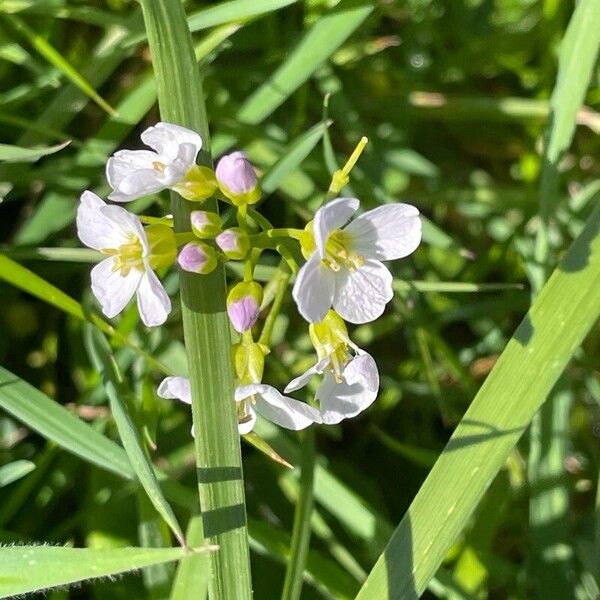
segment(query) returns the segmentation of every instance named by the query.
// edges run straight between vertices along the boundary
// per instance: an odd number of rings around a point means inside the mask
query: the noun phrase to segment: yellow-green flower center
[[[101,250],[103,253],[114,257],[113,271],[120,271],[121,276],[126,277],[132,269],[144,270],[143,259],[143,248],[141,242],[137,236],[130,234],[126,243],[116,248],[109,248]]]
[[[351,239],[350,235],[340,229],[336,229],[328,237],[325,247],[326,256],[323,260],[324,264],[333,271],[337,272],[344,268],[353,271],[363,266],[365,261],[363,257],[351,249]]]
[[[344,322],[335,311],[330,310],[321,322],[309,325],[309,332],[311,340],[317,352],[319,360],[328,359],[326,370],[332,373],[335,379],[336,383],[341,383],[343,379],[342,375],[343,369],[350,360],[351,356],[349,349],[349,339],[347,329]]]

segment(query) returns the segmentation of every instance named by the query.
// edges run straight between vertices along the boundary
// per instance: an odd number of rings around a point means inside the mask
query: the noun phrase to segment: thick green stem
[[[212,600],[244,600],[252,597],[245,505],[240,445],[233,392],[234,383],[230,346],[230,330],[226,310],[226,287],[223,267],[219,266],[211,275],[181,274],[182,316],[193,398],[192,406],[200,503],[205,539],[219,545],[219,550],[211,554],[211,574],[208,594]],[[175,1],[141,0],[156,79],[162,119],[185,126],[200,133],[204,143],[200,158],[201,163],[211,165],[208,128],[201,83],[189,33],[181,4]],[[190,230],[189,212],[199,206],[172,194],[172,206],[175,232],[186,232]],[[216,202],[212,199],[202,204],[203,209],[216,210]],[[189,589],[189,598],[193,598],[198,591]]]

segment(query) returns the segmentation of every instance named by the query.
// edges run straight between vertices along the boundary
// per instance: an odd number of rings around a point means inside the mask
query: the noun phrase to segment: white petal
[[[121,270],[114,270],[114,257],[109,257],[98,264],[91,270],[91,283],[92,291],[100,303],[105,316],[112,318],[122,311],[134,295],[142,276],[142,271],[132,268],[126,276],[121,275]]]
[[[305,372],[288,383],[284,390],[285,393],[289,393],[297,390],[305,386],[314,375],[323,373],[323,372],[331,360],[326,357],[311,367]]]
[[[317,423],[321,422],[321,418],[318,410],[304,403],[282,395],[278,390],[271,386],[263,384],[255,384],[252,386],[243,386],[246,388],[254,388],[253,394],[255,401],[255,409],[260,415],[278,425],[293,430],[301,430],[316,422]]]
[[[160,384],[157,391],[158,396],[165,399],[176,399],[188,404],[192,404],[192,398],[190,381],[187,377],[177,376],[171,376],[165,378]]]
[[[352,236],[352,250],[366,258],[370,258],[382,260],[392,260],[405,257],[412,253],[419,246],[421,239],[421,222],[418,209],[410,204],[395,203],[378,207],[359,216],[348,225],[344,230]]]
[[[372,404],[377,396],[379,385],[379,376],[376,364],[372,357],[365,353],[354,358],[346,367],[343,373],[343,381],[337,384],[332,374],[326,373],[322,384],[317,392],[316,398],[320,401],[322,419],[324,424],[336,424],[344,419],[354,417]]]
[[[256,412],[248,402],[246,408],[246,416],[243,422],[238,422],[238,431],[240,435],[244,435],[251,432],[254,428],[257,418]]]
[[[127,202],[160,191],[166,187],[164,180],[160,172],[154,168],[154,163],[161,158],[154,152],[143,150],[132,151],[128,150],[123,150],[114,154],[107,163],[106,175],[110,185],[114,191],[108,196],[111,200],[119,202]]]
[[[162,284],[154,272],[148,266],[144,274],[141,279],[137,292],[138,308],[141,318],[145,325],[151,327],[163,324],[166,320],[171,310],[171,302]]]
[[[87,246],[99,250],[115,248],[127,242],[127,236],[120,226],[119,226],[102,214],[102,209],[107,207],[104,201],[91,191],[84,191],[81,197],[77,212],[77,217],[76,222],[78,235],[81,241]]]
[[[196,132],[177,125],[163,122],[159,122],[154,126],[147,129],[141,134],[141,138],[144,143],[149,146],[168,159],[173,160],[178,157],[181,144],[190,144],[193,148],[192,153],[191,163],[194,163],[197,155],[202,147],[202,139]]]
[[[325,246],[328,238],[332,231],[341,227],[347,223],[350,218],[358,208],[360,204],[359,200],[354,198],[338,198],[328,203],[315,212],[314,223],[314,233],[315,241],[320,258],[325,258]]]
[[[345,321],[356,324],[366,323],[375,320],[383,313],[385,306],[393,297],[392,282],[392,276],[388,269],[379,261],[367,260],[363,266],[354,271],[344,269],[336,274],[336,286],[333,307]]]
[[[122,243],[127,243],[131,242],[131,236],[135,236],[141,243],[145,257],[148,251],[147,237],[140,219],[134,214],[120,206],[112,205],[106,205],[100,208],[100,212],[105,219],[117,230],[118,229],[126,241]]]
[[[298,273],[293,289],[292,294],[301,315],[309,322],[318,322],[322,320],[331,306],[334,295],[335,280],[333,272],[323,265],[317,252],[314,252],[308,261],[303,265]]]

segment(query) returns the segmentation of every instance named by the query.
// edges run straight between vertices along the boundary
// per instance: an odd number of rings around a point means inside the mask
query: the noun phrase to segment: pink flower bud
[[[242,228],[230,228],[225,230],[216,237],[215,240],[219,248],[220,248],[227,258],[234,260],[243,260],[250,249],[250,242],[248,234]]]
[[[190,242],[183,247],[178,256],[178,263],[183,270],[194,273],[203,274],[207,274],[213,271],[217,265],[217,259],[215,249],[200,242]]]
[[[239,151],[223,156],[220,160],[217,165],[215,173],[219,186],[224,195],[232,201],[237,206],[245,204],[255,204],[260,198],[260,190],[258,186],[256,174],[245,153]]]
[[[228,315],[233,326],[239,333],[243,333],[248,330],[254,325],[258,318],[263,295],[262,287],[255,281],[237,283],[230,291],[227,297],[227,309]]]
[[[191,225],[193,233],[198,237],[202,239],[208,239],[214,237],[220,233],[222,226],[222,220],[216,213],[202,210],[191,211],[190,217]]]

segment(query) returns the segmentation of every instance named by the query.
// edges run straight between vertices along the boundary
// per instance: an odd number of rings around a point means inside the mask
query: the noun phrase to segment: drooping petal
[[[314,234],[317,250],[321,258],[325,258],[325,248],[328,237],[334,230],[340,228],[347,223],[350,218],[356,211],[360,204],[359,200],[354,198],[338,198],[323,206],[315,213],[314,222]]]
[[[298,390],[306,385],[315,374],[322,374],[329,363],[330,359],[326,357],[311,367],[305,372],[288,383],[284,390],[285,393],[289,393]]]
[[[124,277],[121,272],[115,268],[115,261],[114,257],[109,257],[98,264],[91,270],[91,284],[92,292],[101,304],[103,314],[109,318],[113,318],[122,311],[134,295],[142,277],[143,272],[137,269],[131,269]]]
[[[166,187],[160,172],[153,167],[160,158],[155,152],[144,150],[123,150],[115,153],[107,162],[106,172],[107,180],[114,191],[107,197],[111,200],[119,202],[128,202],[143,196],[158,192]]]
[[[163,379],[158,388],[157,392],[158,396],[164,399],[176,399],[188,404],[192,404],[192,398],[190,381],[187,377],[177,376],[170,376]]]
[[[379,387],[379,376],[376,364],[371,356],[365,353],[355,357],[344,369],[342,382],[337,383],[332,373],[326,373],[323,382],[317,392],[316,397],[320,403],[322,420],[324,424],[336,424],[344,419],[353,417],[368,408],[376,399]]]
[[[365,258],[384,260],[393,260],[405,257],[412,253],[419,246],[421,239],[421,222],[418,209],[412,205],[400,203],[395,203],[378,207],[363,214],[352,221],[345,229],[352,239],[351,249]]]
[[[388,269],[381,263],[375,260],[366,260],[364,265],[354,271],[343,269],[336,274],[336,283],[333,307],[343,320],[356,324],[360,324],[376,320],[383,313],[385,306],[393,297],[392,282],[392,276]]]
[[[260,415],[278,425],[293,430],[301,430],[312,424],[321,422],[321,418],[318,410],[306,404],[285,396],[273,387],[265,384],[251,384],[237,388],[235,399],[253,397],[255,409]]]
[[[181,144],[188,144],[193,148],[189,151],[186,151],[187,156],[191,156],[191,163],[194,163],[197,155],[202,147],[202,139],[197,133],[182,126],[164,122],[159,122],[154,126],[147,128],[141,135],[142,141],[161,155],[172,160],[178,157]]]
[[[244,435],[251,432],[253,430],[256,423],[257,417],[256,411],[254,409],[249,403],[246,403],[245,414],[244,418],[238,423],[238,431],[240,435]]]
[[[161,325],[165,322],[171,310],[171,302],[162,284],[154,272],[148,266],[146,269],[140,281],[137,292],[138,308],[141,318],[144,324],[149,327]]]
[[[81,197],[78,209],[76,222],[78,235],[83,244],[93,249],[100,250],[116,248],[127,242],[128,238],[126,232],[117,224],[102,213],[102,209],[107,206],[104,201],[91,191],[84,191]]]
[[[302,267],[298,273],[293,289],[292,294],[301,315],[309,322],[318,322],[322,320],[331,306],[333,300],[335,283],[334,273],[323,265],[317,252],[314,252],[310,258]]]

